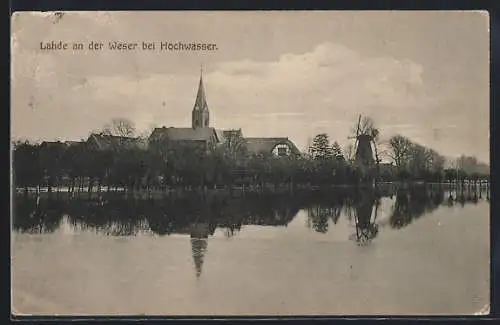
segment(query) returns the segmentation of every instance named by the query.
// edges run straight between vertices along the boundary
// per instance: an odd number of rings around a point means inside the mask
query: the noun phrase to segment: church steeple
[[[207,250],[208,242],[207,243],[207,238],[191,238],[192,253],[195,266],[196,276],[196,278],[200,278],[203,268],[205,254]]]
[[[209,112],[207,103],[205,93],[203,82],[203,69],[201,66],[200,71],[200,77],[197,95],[196,98],[192,113],[192,128],[198,128],[209,127]]]
[[[191,224],[191,230],[190,232],[191,238],[192,254],[195,266],[196,276],[198,279],[201,275],[204,262],[204,258],[207,251],[208,241],[208,237],[210,229],[210,224],[203,222]]]

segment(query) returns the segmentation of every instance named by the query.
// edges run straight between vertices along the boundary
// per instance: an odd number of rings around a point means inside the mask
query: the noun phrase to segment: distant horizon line
[[[36,144],[40,144],[44,142],[59,142],[63,143],[70,142],[86,142],[92,134],[98,134],[103,133],[98,131],[93,131],[89,133],[86,140],[83,136],[78,140],[68,140],[70,139],[63,140],[57,137],[53,140],[47,139],[32,139],[19,137],[15,138],[11,136],[11,142],[12,144],[18,141],[26,141],[30,143]],[[491,167],[489,162],[485,162],[474,155],[468,155],[464,153],[454,156],[442,155],[448,163],[459,158],[463,156],[475,158],[479,164],[483,164]],[[253,137],[243,137],[246,138],[286,138],[291,140],[289,136],[277,137],[278,136],[268,137],[257,137],[251,136]],[[123,136],[121,137],[132,138],[141,138],[141,135],[131,136],[132,137]],[[307,151],[307,145],[306,148],[302,150],[298,149],[303,153]],[[233,130],[239,130],[237,129],[226,129],[226,131]],[[161,127],[155,127],[152,129],[161,128]],[[327,132],[321,132],[317,134],[326,133]],[[214,127],[208,127],[210,128],[217,129]],[[163,126],[163,127],[168,128],[167,126]],[[119,134],[114,136],[120,136]],[[334,140],[333,142],[339,142]],[[219,129],[223,131],[225,130]],[[344,149],[344,147],[341,148]]]

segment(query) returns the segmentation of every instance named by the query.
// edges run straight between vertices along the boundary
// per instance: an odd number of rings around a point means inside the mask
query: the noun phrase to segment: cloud
[[[332,107],[338,106],[344,109],[364,109],[374,106],[385,106],[385,107],[420,104],[423,100],[422,77],[423,67],[409,60],[401,61],[391,58],[375,58],[365,57],[339,44],[329,43],[322,43],[310,52],[302,54],[285,54],[276,61],[272,62],[254,62],[249,60],[234,62],[220,63],[210,79],[214,86],[223,89],[226,94],[235,93],[250,95],[258,94],[261,101],[281,100],[287,103],[303,98],[323,106],[327,102]],[[304,110],[303,106],[297,109]]]
[[[380,123],[394,123],[405,108],[423,108],[431,102],[426,96],[421,76],[423,71],[421,66],[408,60],[400,61],[392,58],[366,57],[340,44],[323,43],[306,53],[298,54],[288,53],[273,61],[256,61],[248,60],[223,62],[209,69],[204,78],[209,105],[215,125],[219,127],[243,127],[247,133],[294,137],[299,143],[306,141],[307,137],[318,130],[318,120],[331,120],[331,131],[326,124],[320,127],[322,131],[328,131],[332,137],[346,137],[349,130],[349,120],[354,122],[359,113],[371,115]],[[97,102],[130,107],[122,114],[141,120],[138,124],[143,127],[154,121],[161,124],[188,123],[196,89],[198,76],[159,74],[137,76],[130,75],[97,76],[89,79],[85,90],[80,87],[72,96],[78,96],[78,92],[94,97]],[[416,110],[407,110],[404,115],[421,114]],[[265,119],[256,124],[255,118]],[[159,105],[164,101],[166,106]],[[339,120],[344,124],[339,126]]]
[[[373,115],[379,123],[393,123],[405,107],[424,107],[429,104],[422,80],[423,67],[409,60],[400,61],[389,57],[367,57],[340,44],[322,43],[305,53],[286,53],[274,61],[255,61],[247,59],[239,61],[223,62],[209,68],[204,77],[208,100],[212,115],[212,123],[221,128],[243,128],[247,134],[267,136],[289,136],[300,145],[305,143],[312,134],[319,131],[329,133],[332,138],[343,139],[349,135],[349,120],[354,123],[358,114]],[[122,59],[123,70],[128,73],[109,75],[87,75],[79,69],[61,69],[75,63],[67,55],[59,60],[39,53],[26,62],[16,74],[18,87],[22,94],[33,93],[41,106],[57,103],[60,109],[73,112],[75,121],[81,119],[92,123],[92,129],[98,128],[113,117],[120,116],[134,120],[140,130],[147,128],[153,123],[160,125],[187,126],[190,122],[190,113],[194,100],[198,79],[195,75],[152,74],[142,75],[137,62]],[[322,120],[329,120],[331,124],[317,124]],[[405,114],[408,119],[413,113],[408,109]],[[23,101],[22,96],[13,96]]]
[[[327,132],[332,140],[345,141],[359,114],[372,116],[386,138],[396,132],[421,138],[426,144],[446,153],[463,152],[480,155],[490,151],[487,139],[489,98],[487,64],[478,53],[485,53],[487,39],[472,31],[475,51],[471,51],[470,41],[446,43],[445,47],[435,45],[454,38],[457,29],[439,29],[431,35],[424,31],[434,26],[429,19],[424,26],[399,13],[400,20],[387,19],[381,14],[369,24],[345,14],[335,14],[335,19],[317,13],[307,19],[243,16],[191,13],[162,14],[144,13],[66,12],[56,24],[53,15],[22,13],[12,18],[12,136],[49,139],[85,137],[89,131],[100,128],[112,118],[119,116],[135,120],[139,130],[152,125],[189,126],[198,80],[198,66],[203,61],[206,70],[205,81],[212,124],[219,128],[242,128],[248,136],[288,136],[300,145],[317,132]],[[38,42],[54,40],[87,42],[91,41],[190,40],[200,39],[217,43],[220,50],[213,53],[134,52],[118,53],[112,51],[50,52],[40,51]],[[249,30],[248,25],[261,18],[263,23]],[[370,27],[377,21],[384,24],[384,29]],[[443,16],[434,20],[441,26]],[[409,43],[407,33],[415,36]],[[380,42],[380,36],[392,42]],[[334,26],[346,26],[340,30]]]

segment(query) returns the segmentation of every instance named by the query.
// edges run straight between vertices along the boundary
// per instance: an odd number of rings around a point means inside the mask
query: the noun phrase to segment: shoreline
[[[145,188],[129,190],[122,187],[117,187],[109,188],[105,186],[88,188],[74,188],[72,192],[68,186],[52,186],[50,193],[47,186],[40,187],[16,188],[13,190],[13,194],[20,195],[35,195],[39,194],[50,195],[73,195],[77,196],[88,195],[92,196],[114,194],[146,196],[146,197],[161,196],[165,197],[172,196],[180,196],[192,194],[207,195],[227,194],[231,196],[257,195],[276,194],[290,194],[308,192],[335,190],[354,190],[358,189],[363,190],[372,190],[403,189],[426,186],[431,189],[437,188],[446,189],[464,189],[486,191],[490,189],[490,181],[483,181],[475,183],[447,183],[407,182],[378,182],[376,185],[372,183],[350,184],[312,185],[303,185],[292,188],[288,185],[275,187],[274,185],[268,184],[264,187],[240,186],[221,186],[210,188],[206,187],[194,187],[156,188]]]

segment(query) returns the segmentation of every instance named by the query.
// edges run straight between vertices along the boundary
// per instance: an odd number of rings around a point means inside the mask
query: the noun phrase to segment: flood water
[[[489,198],[485,192],[476,191],[452,192],[442,189],[415,188],[403,190],[343,190],[263,197],[231,198],[220,196],[153,199],[124,198],[123,194],[105,195],[100,198],[43,197],[39,199],[18,195],[13,203],[12,258],[12,304],[14,313],[44,315],[383,315],[440,315],[473,314],[489,303],[490,267]]]

